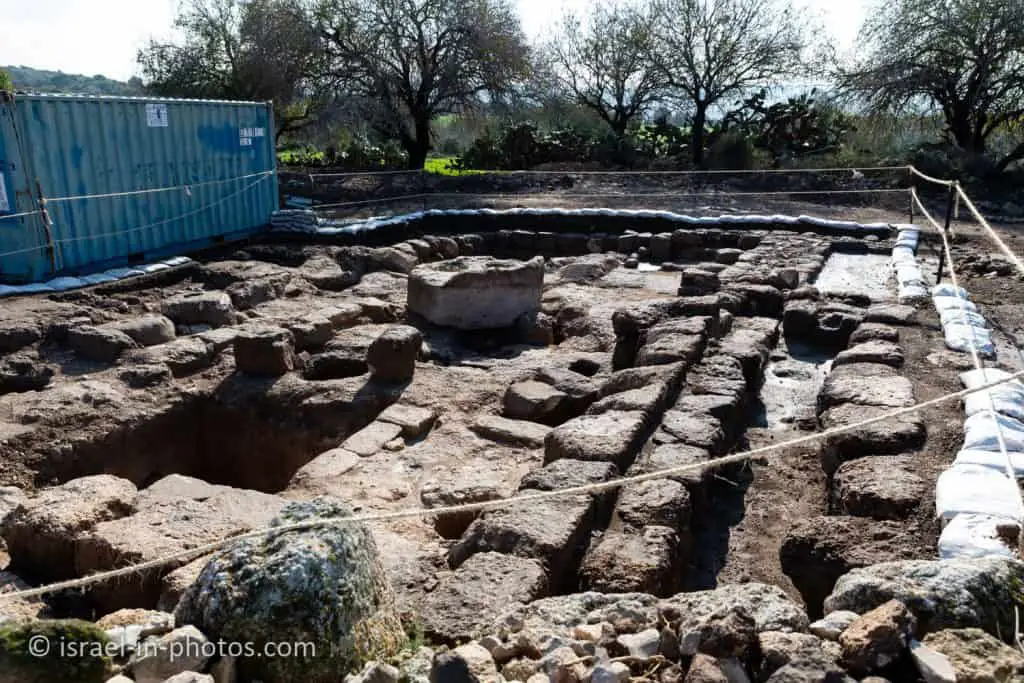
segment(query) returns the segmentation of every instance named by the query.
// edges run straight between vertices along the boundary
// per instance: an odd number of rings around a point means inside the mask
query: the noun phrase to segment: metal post
[[[954,211],[954,204],[957,193],[957,186],[955,182],[954,184],[949,186],[945,224],[943,230],[948,241],[950,233],[950,229]],[[944,264],[945,248],[940,253],[940,258],[936,280],[937,283],[941,283]],[[950,257],[952,260],[952,253]]]
[[[910,189],[909,202],[909,224],[913,225],[915,218],[915,204],[914,199],[916,192],[916,184],[912,184]]]

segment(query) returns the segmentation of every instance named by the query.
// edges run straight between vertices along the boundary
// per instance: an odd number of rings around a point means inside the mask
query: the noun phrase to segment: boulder
[[[872,340],[859,343],[838,354],[833,362],[833,367],[854,363],[878,363],[898,368],[904,364],[904,354],[901,347],[893,342],[877,340]]]
[[[590,415],[599,415],[610,412],[637,412],[643,414],[648,422],[656,421],[657,417],[663,412],[671,391],[670,385],[662,381],[656,381],[642,388],[634,389],[609,395],[592,404],[585,414]]]
[[[820,413],[834,406],[846,403],[884,408],[903,408],[915,405],[913,386],[908,379],[898,376],[887,377],[858,375],[853,369],[862,367],[863,364],[850,364],[851,373],[831,373],[826,379],[818,398],[818,408]]]
[[[280,376],[295,369],[295,347],[293,334],[286,329],[267,326],[258,326],[241,331],[234,340],[234,349],[236,368],[241,373],[258,376]]]
[[[136,510],[133,514],[97,523],[89,530],[78,535],[75,541],[74,568],[79,576],[146,561],[187,550],[265,525],[286,504],[284,499],[260,492],[209,484],[201,480],[170,474],[139,493],[135,501]],[[187,559],[168,563],[160,571],[134,574],[119,581],[98,584],[88,589],[87,598],[102,614],[124,608],[154,608],[161,597],[161,575],[186,564]]]
[[[534,380],[522,382],[511,385],[505,393],[503,401],[504,409],[503,414],[510,419],[527,420],[544,424],[555,425],[567,418],[567,408],[568,396],[548,384]]]
[[[49,385],[56,371],[56,367],[42,361],[36,356],[25,353],[7,355],[0,360],[0,395],[11,393],[18,393],[41,390]]]
[[[575,418],[552,430],[545,438],[545,464],[561,459],[588,460],[614,463],[622,472],[630,466],[643,442],[646,420],[642,412],[626,412],[610,411],[597,415],[586,415]]]
[[[378,420],[365,427],[346,439],[341,445],[341,449],[358,455],[362,457],[370,457],[382,451],[387,443],[401,436],[402,432],[402,426],[393,423]]]
[[[480,472],[478,468],[474,467],[445,477],[440,481],[431,481],[424,484],[420,496],[423,506],[428,509],[483,502],[504,498],[501,481],[496,477]],[[441,537],[449,539],[458,539],[478,515],[478,512],[441,513],[434,518],[434,528]]]
[[[819,637],[810,634],[793,632],[766,631],[759,634],[758,639],[762,657],[757,680],[770,680],[781,683],[852,683],[854,679],[850,678],[825,648],[825,645]],[[778,675],[772,678],[777,671]]]
[[[831,493],[833,510],[840,514],[884,520],[888,519],[895,520],[907,518],[918,508],[928,491],[924,479],[915,473],[915,455],[899,455],[894,456],[870,456],[844,463],[836,472],[832,482]]]
[[[664,526],[648,526],[636,531],[607,531],[585,556],[581,569],[581,578],[584,589],[612,593],[644,592],[659,595],[670,595],[678,589],[682,574],[680,566],[680,538],[677,530]]]
[[[844,574],[837,582],[824,604],[825,611],[846,610],[864,613],[892,599],[900,600],[915,613],[922,633],[951,628],[980,628],[993,635],[1006,637],[1013,632],[1013,610],[991,610],[992,605],[1018,605],[1016,587],[1024,583],[1024,562],[1001,557],[975,559],[893,561],[868,564]]]
[[[393,247],[383,247],[370,250],[367,254],[367,268],[371,271],[377,271],[381,270],[407,274],[413,272],[419,261],[414,249],[409,245],[400,245]],[[404,246],[409,248],[401,248]]]
[[[229,295],[222,291],[212,291],[183,294],[162,301],[162,313],[177,324],[186,325],[206,324],[215,327],[230,325],[235,323],[237,315]]]
[[[214,345],[208,344],[201,336],[192,336],[188,337],[180,337],[167,343],[131,352],[130,357],[131,362],[136,363],[156,365],[162,364],[167,366],[175,377],[182,377],[199,372],[211,366],[215,357]]]
[[[849,343],[853,345],[874,341],[882,341],[894,343],[898,342],[900,337],[900,333],[898,328],[880,323],[861,323],[850,337]]]
[[[41,340],[44,335],[44,329],[42,325],[35,321],[19,319],[0,320],[0,354],[12,353]]]
[[[212,639],[254,643],[258,651],[265,643],[284,641],[314,643],[316,657],[276,658],[240,657],[237,661],[240,680],[260,679],[268,683],[282,683],[300,680],[312,683],[331,683],[337,680],[337,672],[358,670],[369,659],[382,659],[395,655],[406,641],[372,535],[363,524],[334,524],[268,534],[264,537],[237,542],[217,553],[209,562],[196,583],[187,591],[174,613],[178,624],[193,624]],[[321,498],[310,501],[289,504],[272,523],[272,527],[351,516],[349,509],[333,499]]]
[[[636,360],[637,365],[643,366],[656,365],[663,365],[681,362],[689,365],[699,360],[704,350],[704,337],[696,335],[676,334],[662,334],[656,336],[653,341],[649,341],[639,349]]]
[[[134,512],[137,489],[130,481],[109,475],[95,475],[70,481],[60,486],[44,489],[14,509],[6,518],[0,530],[11,558],[11,571],[46,581],[56,581],[75,577],[75,543],[78,538],[104,522],[121,518]]]
[[[387,383],[403,383],[411,380],[415,371],[415,364],[422,342],[422,334],[414,327],[401,325],[388,328],[370,344],[366,358],[372,378],[376,381]]]
[[[474,432],[483,437],[498,442],[530,448],[538,448],[544,445],[546,439],[551,431],[550,427],[527,421],[510,419],[491,415],[485,415],[478,418],[471,427]]]
[[[135,341],[125,333],[116,329],[84,325],[69,329],[66,340],[69,347],[81,358],[98,362],[110,363],[118,359],[124,351],[138,347]]]
[[[546,569],[548,580],[553,591],[571,590],[576,585],[576,572],[596,523],[597,505],[593,496],[579,494],[498,509],[486,512],[473,522],[460,540],[450,550],[448,556],[450,565],[457,568],[475,553],[497,552],[540,561]]]
[[[422,265],[414,269],[410,275],[408,287],[408,309],[434,324],[466,330],[486,329],[512,326],[520,316],[539,311],[544,273],[543,259],[538,257],[526,262],[496,259],[488,257],[462,257],[451,260]]]
[[[638,531],[650,525],[669,527],[684,537],[689,534],[691,513],[690,495],[684,485],[671,479],[645,481],[623,487],[615,510],[615,515],[624,528]]]
[[[782,570],[791,580],[804,599],[810,616],[816,618],[822,614],[822,604],[840,578],[855,569],[879,563],[925,556],[934,552],[929,542],[913,530],[895,522],[856,517],[824,516],[808,518],[795,524],[785,538],[779,552]]]
[[[308,351],[321,349],[333,338],[335,330],[333,323],[325,317],[312,314],[298,320],[285,322],[284,327],[292,333],[295,341],[295,348],[300,351]]]
[[[378,415],[377,420],[398,425],[402,430],[402,437],[411,440],[419,439],[425,436],[433,426],[437,418],[437,413],[432,409],[397,403],[390,406]]]
[[[852,623],[858,619],[860,615],[849,611],[837,610],[826,615],[821,619],[810,624],[809,631],[813,634],[825,640],[834,641],[838,641],[840,636]]]
[[[868,673],[884,670],[899,659],[903,654],[916,631],[916,619],[904,604],[896,600],[892,600],[857,618],[838,638],[843,650],[843,662],[852,673],[862,676]]]
[[[419,615],[425,634],[437,641],[450,644],[485,635],[486,629],[507,610],[543,597],[547,591],[547,582],[543,567],[535,560],[500,553],[484,552],[472,556],[451,574],[442,577],[437,587],[427,595],[420,606]]]
[[[174,324],[167,316],[155,315],[147,315],[111,324],[110,328],[121,331],[131,338],[140,346],[152,346],[172,341],[176,337]]]
[[[1004,643],[979,628],[965,628],[939,631],[928,635],[923,641],[924,645],[947,658],[955,673],[957,683],[986,683],[992,681],[1010,681],[1024,679],[1024,657],[1018,649]]]
[[[203,669],[209,660],[214,649],[206,636],[193,626],[184,626],[160,637],[148,639],[142,643],[129,665],[135,683],[163,683],[169,679],[190,680],[178,678],[179,675]]]
[[[653,438],[655,444],[676,443],[699,447],[715,454],[721,453],[726,445],[726,440],[721,420],[708,413],[687,412],[672,409],[665,412],[660,426]]]
[[[105,683],[111,672],[112,664],[107,654],[111,644],[105,633],[92,623],[76,620],[42,620],[23,622],[9,622],[0,624],[0,683]],[[64,656],[72,651],[79,656]]]
[[[733,659],[722,660],[703,654],[698,654],[693,659],[682,683],[750,683],[749,679],[740,662]]]
[[[118,376],[125,384],[134,389],[144,389],[168,383],[173,379],[173,373],[168,365],[161,363],[132,365],[120,371]]]
[[[826,437],[821,452],[822,469],[830,476],[845,462],[869,455],[875,456],[897,454],[915,450],[923,446],[927,435],[924,421],[917,412],[883,420]],[[826,430],[859,423],[864,420],[889,414],[891,410],[884,407],[858,405],[853,403],[846,403],[827,409],[820,417],[821,427]]]

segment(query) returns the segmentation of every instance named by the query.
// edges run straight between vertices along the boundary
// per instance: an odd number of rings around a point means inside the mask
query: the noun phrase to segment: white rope
[[[911,166],[906,167],[912,174],[929,182],[942,186],[950,187],[954,185],[955,181],[939,179],[923,173],[917,169],[912,164]]]
[[[89,199],[100,199],[133,196],[182,190],[188,191],[197,188],[246,180],[257,177],[261,178],[276,174],[275,169],[259,172],[227,179],[184,184],[179,185],[133,191],[98,194],[81,195],[46,199],[47,203],[58,203]]]
[[[956,186],[957,195],[963,200],[969,211],[1000,249],[1015,265],[1022,275],[1024,275],[1024,263],[1005,243],[980,212],[958,183]]]
[[[706,197],[719,199],[732,196],[783,196],[865,194],[905,194],[909,191],[905,188],[881,188],[875,189],[821,190],[767,191],[672,192],[640,193],[625,194],[620,192],[612,193],[547,193],[541,194],[519,193],[466,193],[454,192],[420,193],[348,202],[337,202],[325,204],[315,204],[309,207],[314,210],[338,208],[429,198],[450,199],[508,199],[546,201],[555,201],[567,199],[608,198],[619,198],[638,201],[651,198],[697,198]]]
[[[912,196],[922,214],[937,231],[942,241],[946,258],[949,263],[949,274],[963,319],[967,321],[968,315],[965,299],[959,295],[960,287],[950,243],[944,229],[926,209],[917,194],[916,190],[912,190]],[[1019,504],[1019,509],[1024,515],[1024,494],[1021,494],[1009,451],[991,392],[986,392],[989,414],[996,428],[996,434],[1000,452],[1003,457],[1006,474],[1015,485]],[[975,369],[984,371],[984,365],[981,359],[972,335],[969,345],[969,349]],[[955,187],[959,188],[959,183],[955,183]]]
[[[622,171],[578,171],[568,170],[564,171],[544,170],[480,170],[477,174],[510,175],[560,175],[583,176],[672,176],[794,174],[876,172],[886,172],[908,170],[908,166],[878,166],[876,167],[847,167],[783,169],[737,169],[733,170],[721,169],[700,170]],[[366,177],[409,174],[430,173],[424,169],[410,170],[347,172],[320,174],[308,174],[313,178],[329,178]]]
[[[129,234],[147,230],[167,224],[183,220],[204,212],[250,190],[265,180],[269,175],[263,174],[261,178],[241,189],[225,196],[220,199],[202,207],[178,216],[130,229],[77,237],[73,237],[55,240],[53,244],[63,244],[94,240],[113,236]],[[0,258],[13,255],[47,249],[50,245],[38,245],[33,247],[0,253]]]
[[[612,480],[555,490],[521,494],[505,499],[433,508],[413,508],[389,512],[312,520],[273,527],[264,527],[132,565],[26,590],[0,594],[0,602],[38,597],[65,590],[84,588],[91,585],[148,571],[211,553],[237,541],[259,538],[269,535],[329,526],[428,517],[445,514],[469,513],[510,507],[523,504],[615,489],[625,485],[660,479],[680,474],[697,472],[739,462],[774,451],[815,441],[921,411],[940,404],[960,399],[975,392],[987,390],[1024,376],[1023,370],[991,383],[947,394],[916,405],[893,410],[849,425],[835,427],[828,430],[697,463],[668,468],[643,474],[617,478]]]
[[[32,211],[13,214],[0,215],[0,220],[4,220],[17,218],[39,214],[43,213],[39,210],[35,210],[37,211]]]

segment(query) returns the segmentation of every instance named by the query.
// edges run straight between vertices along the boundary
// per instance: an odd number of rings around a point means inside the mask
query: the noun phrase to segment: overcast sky
[[[135,55],[151,36],[161,37],[167,35],[178,0],[0,0],[0,64],[10,64],[89,75],[101,74],[123,81],[136,74]],[[863,19],[867,0],[798,0],[820,15],[825,25],[836,37],[841,50],[849,48]],[[588,0],[517,0],[527,35],[536,36],[549,24],[560,17],[565,8],[585,9]]]

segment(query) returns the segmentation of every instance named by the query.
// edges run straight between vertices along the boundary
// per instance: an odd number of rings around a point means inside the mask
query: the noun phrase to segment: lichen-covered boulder
[[[41,620],[0,625],[0,683],[103,683],[110,676],[110,661],[106,655],[111,645],[103,630],[88,622],[73,620]]]
[[[403,646],[405,638],[371,532],[364,524],[335,524],[290,531],[270,532],[265,537],[237,542],[212,557],[196,581],[185,593],[175,611],[177,625],[193,624],[212,640],[261,643],[299,642],[315,644],[316,655],[281,658],[242,658],[237,662],[240,680],[261,680],[267,683],[284,683],[301,680],[307,683],[333,683],[349,672],[357,672],[366,661],[392,656]],[[352,515],[348,508],[330,497],[289,504],[271,524],[275,527]]]

